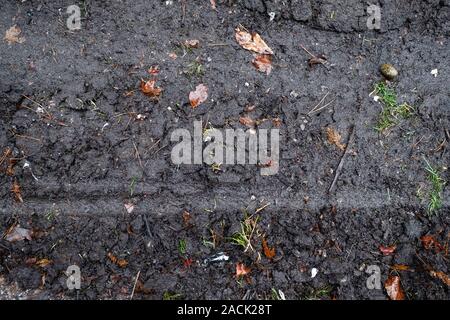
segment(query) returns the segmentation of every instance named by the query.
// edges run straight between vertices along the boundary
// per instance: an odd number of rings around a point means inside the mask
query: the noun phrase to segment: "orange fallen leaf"
[[[14,180],[13,185],[11,191],[14,194],[16,201],[23,202],[23,199],[21,193],[21,188],[17,181],[18,180]]]
[[[111,253],[109,252],[107,255],[109,259],[110,259],[112,263],[117,265],[122,268],[125,268],[128,264],[128,262],[124,259],[119,259]]]
[[[443,272],[441,271],[435,271],[431,270],[429,272],[431,276],[439,279],[445,284],[448,286],[450,286],[450,277]]]
[[[265,238],[263,238],[262,241],[263,250],[264,254],[268,259],[272,259],[275,255],[275,248],[271,248],[269,247]]]
[[[400,277],[398,276],[389,276],[387,280],[385,281],[384,286],[388,295],[391,300],[405,300],[405,296],[402,287],[401,288]]]
[[[20,38],[21,30],[17,25],[14,25],[6,31],[4,38],[8,43],[10,45],[14,43],[23,43],[25,40],[25,38],[21,37]]]
[[[271,73],[272,69],[272,56],[270,55],[264,54],[266,55],[257,55],[252,62],[252,63],[258,71],[265,73],[268,75]]]
[[[342,144],[341,141],[341,136],[335,129],[331,127],[327,127],[326,131],[327,137],[328,142],[337,146],[340,150],[344,150],[345,148],[345,144]]]
[[[236,266],[236,277],[239,277],[247,275],[251,270],[248,266],[247,268],[243,263],[237,263]]]
[[[441,245],[434,236],[430,235],[425,235],[420,238],[421,241],[423,246],[426,250],[429,250],[434,248],[436,252],[440,252],[440,251],[444,250],[444,246]]]
[[[273,55],[273,51],[264,41],[260,36],[260,35],[254,32],[250,33],[247,31],[241,30],[238,26],[235,30],[235,38],[239,45],[240,45],[245,49],[257,53],[265,55]]]
[[[255,121],[249,117],[240,117],[239,121],[241,124],[251,128],[252,127],[254,127],[255,123]]]
[[[393,254],[395,252],[396,248],[396,246],[393,246],[385,247],[381,245],[380,244],[379,249],[382,253],[384,256],[388,256]]]
[[[199,84],[198,86],[197,84],[195,91],[191,91],[189,94],[189,100],[192,108],[194,109],[207,100],[208,96],[208,87],[203,84]]]
[[[406,271],[410,270],[410,267],[406,265],[400,264],[396,264],[392,266],[391,265],[391,269],[397,271]]]
[[[117,261],[117,265],[121,268],[125,268],[128,264],[128,262],[124,259],[120,259]]]
[[[140,90],[146,95],[150,97],[158,97],[160,94],[162,90],[161,88],[157,87],[155,87],[156,81],[157,80],[149,80],[147,81],[141,80]]]
[[[44,267],[52,263],[52,261],[48,259],[44,258],[39,260],[35,263],[35,264],[41,267]]]

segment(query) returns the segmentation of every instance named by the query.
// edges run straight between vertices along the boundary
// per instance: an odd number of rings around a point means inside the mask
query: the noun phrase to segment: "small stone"
[[[391,80],[392,80],[398,76],[398,72],[394,66],[390,64],[382,64],[380,67],[380,71],[381,73],[386,79]]]

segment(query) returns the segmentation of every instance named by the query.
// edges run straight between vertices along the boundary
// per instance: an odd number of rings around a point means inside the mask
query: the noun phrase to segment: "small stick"
[[[308,113],[308,115],[316,111],[316,108],[320,106],[320,104],[324,101],[327,96],[328,96],[329,92],[327,92],[324,96],[319,102],[319,103],[312,108]]]
[[[312,111],[309,113],[307,114],[310,115],[312,113],[318,112],[323,109],[327,107],[332,103],[334,102],[334,99],[332,100],[323,106],[317,109]]]
[[[308,50],[301,44],[300,43],[300,47],[313,58],[318,58]]]
[[[263,206],[259,208],[255,211],[255,215],[256,214],[263,210],[271,204],[269,203],[268,203]]]
[[[136,278],[132,291],[130,298],[130,300],[132,300],[134,295],[134,294],[137,284],[140,274],[141,270],[139,270],[136,276]]]
[[[133,145],[135,150],[136,156],[138,159],[139,163],[141,167],[142,168],[143,168],[141,159],[140,154],[134,141],[133,140]]]
[[[352,143],[353,141],[354,125],[352,125],[350,129],[349,138],[344,152],[342,156],[338,166],[336,170],[335,176],[331,185],[329,189],[328,188],[328,193],[331,193],[336,183],[340,173],[342,170],[344,161]]]

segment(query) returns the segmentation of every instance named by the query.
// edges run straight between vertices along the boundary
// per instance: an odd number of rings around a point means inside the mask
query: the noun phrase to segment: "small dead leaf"
[[[10,45],[14,43],[23,43],[25,40],[25,38],[21,37],[20,38],[21,30],[17,25],[14,25],[6,31],[4,38],[8,43]]]
[[[117,265],[121,268],[125,268],[128,264],[128,262],[124,259],[120,259],[117,261]]]
[[[236,277],[239,277],[247,275],[252,270],[248,267],[247,267],[242,263],[237,263],[236,266]]]
[[[155,87],[156,81],[157,80],[149,80],[147,81],[141,80],[141,83],[140,88],[143,93],[148,96],[153,98],[158,97],[161,93],[162,89],[158,87]]]
[[[110,252],[107,255],[107,256],[113,264],[115,264],[121,268],[125,268],[128,264],[128,262],[124,259],[119,259]]]
[[[193,40],[185,40],[184,45],[187,48],[198,48],[200,43],[200,41],[196,39],[191,39]]]
[[[35,264],[41,267],[45,267],[52,263],[52,261],[48,259],[44,258],[39,260],[35,263]]]
[[[240,117],[239,121],[241,124],[246,126],[250,128],[253,128],[255,124],[255,121],[249,117]]]
[[[169,56],[172,60],[176,60],[178,56],[177,55],[175,52],[172,52],[168,54]]]
[[[271,248],[269,247],[265,238],[263,238],[262,241],[263,250],[264,254],[268,259],[272,259],[275,255],[275,248]]]
[[[444,250],[444,246],[441,245],[434,236],[430,235],[425,235],[420,238],[421,241],[423,246],[426,250],[435,249],[436,252],[440,252],[440,251]]]
[[[400,264],[396,264],[392,266],[391,265],[391,269],[397,271],[409,271],[410,269],[410,267],[406,265]]]
[[[134,209],[134,205],[131,203],[125,203],[124,206],[126,210],[128,213],[132,213]]]
[[[113,254],[109,252],[107,255],[107,256],[111,261],[112,263],[116,264],[118,259]]]
[[[403,290],[401,286],[400,277],[398,276],[389,276],[387,280],[385,281],[384,286],[388,295],[391,300],[405,300],[405,296]]]
[[[257,55],[252,62],[252,63],[258,71],[265,73],[268,75],[271,73],[272,69],[272,56],[270,55]]]
[[[194,109],[207,100],[208,96],[208,87],[203,84],[198,84],[195,90],[196,91],[191,91],[189,94],[189,100],[192,108]]]
[[[159,74],[160,70],[159,71],[159,66],[157,65],[153,66],[152,66],[147,70],[149,74],[154,76]]]
[[[342,144],[341,141],[341,136],[335,129],[331,127],[327,127],[326,131],[328,143],[336,145],[342,152],[345,148],[345,144]]]
[[[185,210],[182,215],[184,224],[186,226],[188,226],[190,223],[191,218],[191,214],[187,211]]]
[[[10,242],[22,241],[26,239],[27,240],[31,241],[32,239],[32,230],[22,228],[18,225],[16,225],[8,231],[5,237],[6,240]]]
[[[381,245],[380,244],[379,249],[384,256],[388,256],[391,255],[395,252],[396,248],[396,246],[392,246],[386,247]]]
[[[272,122],[274,126],[279,127],[281,126],[282,122],[283,121],[279,118],[275,118],[271,120],[273,121]]]
[[[450,286],[450,277],[443,272],[439,271],[435,271],[431,270],[429,272],[431,276],[441,280],[442,282],[448,286]]]
[[[239,27],[235,29],[235,36],[236,40],[244,49],[258,53],[264,55],[274,55],[272,50],[257,33],[250,33],[246,31],[242,30]]]
[[[211,7],[213,10],[217,10],[216,5],[216,0],[210,0]]]
[[[21,193],[21,188],[17,181],[18,180],[14,180],[14,182],[11,191],[14,194],[16,201],[23,203],[23,199]]]

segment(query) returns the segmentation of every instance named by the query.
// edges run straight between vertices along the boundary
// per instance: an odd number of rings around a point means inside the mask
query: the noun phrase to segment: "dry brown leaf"
[[[384,256],[388,256],[393,254],[395,252],[396,248],[396,246],[393,246],[385,247],[381,245],[380,244],[379,249],[382,253]]]
[[[52,261],[48,259],[44,258],[39,260],[35,263],[35,264],[41,267],[44,267],[52,263]]]
[[[272,118],[272,122],[276,127],[280,127],[282,123],[282,120],[279,118],[274,118],[273,120]]]
[[[184,225],[187,226],[190,224],[191,219],[191,215],[188,211],[184,210],[182,214]]]
[[[200,43],[200,41],[196,39],[193,39],[189,40],[185,40],[184,45],[187,48],[198,48]]]
[[[410,269],[410,267],[406,265],[400,264],[396,264],[392,266],[391,265],[391,269],[397,271],[409,271]]]
[[[159,74],[159,66],[157,65],[153,66],[152,66],[147,70],[149,74],[154,76],[158,74]]]
[[[249,117],[240,117],[239,121],[241,124],[251,128],[254,127],[255,123],[255,121]]]
[[[10,242],[22,241],[26,239],[27,240],[31,241],[32,239],[32,230],[22,228],[18,225],[17,225],[9,229],[6,235],[5,239]]]
[[[450,277],[443,272],[439,271],[432,271],[434,270],[430,271],[429,272],[431,276],[441,280],[442,282],[448,286],[450,286]]]
[[[140,88],[143,93],[148,96],[154,98],[159,96],[162,90],[161,88],[157,87],[155,87],[156,81],[157,80],[149,80],[147,81],[141,80],[141,83]]]
[[[189,94],[189,100],[192,108],[194,109],[207,100],[208,96],[208,87],[203,84],[198,84],[195,90],[196,91],[191,91]]]
[[[23,43],[25,40],[25,38],[21,37],[20,38],[21,30],[17,25],[14,25],[6,31],[4,38],[8,43],[10,45],[14,43]]]
[[[405,296],[403,290],[401,286],[400,277],[398,276],[389,276],[387,280],[385,281],[384,286],[388,295],[391,300],[405,300]]]
[[[259,55],[255,56],[255,58],[252,62],[252,63],[258,71],[265,73],[268,75],[271,73],[272,69],[272,56],[270,55],[265,54],[263,55]]]
[[[429,250],[434,248],[436,252],[440,252],[440,251],[444,250],[444,246],[441,245],[434,236],[430,235],[425,235],[420,238],[421,241],[423,246],[426,250]]]
[[[271,248],[269,247],[265,238],[263,238],[262,241],[263,250],[264,254],[268,259],[272,259],[275,255],[275,248]]]
[[[128,262],[124,259],[119,259],[110,252],[107,255],[111,262],[122,268],[125,268],[128,264]]]
[[[339,149],[343,151],[345,148],[345,144],[342,144],[341,141],[341,136],[335,129],[331,127],[327,127],[326,131],[327,135],[327,139],[330,144],[332,144],[336,145]]]
[[[16,201],[23,202],[23,199],[21,193],[21,188],[17,181],[18,180],[14,180],[14,182],[11,191],[14,194]]]
[[[120,259],[117,261],[117,265],[121,268],[125,268],[128,264],[128,262],[124,259]]]
[[[235,36],[236,40],[244,49],[258,53],[264,55],[274,55],[272,50],[257,33],[250,33],[246,31],[242,30],[238,27],[235,30]]]
[[[237,263],[236,266],[236,277],[239,277],[247,275],[251,270],[248,266],[247,268],[243,263]]]

